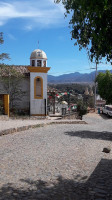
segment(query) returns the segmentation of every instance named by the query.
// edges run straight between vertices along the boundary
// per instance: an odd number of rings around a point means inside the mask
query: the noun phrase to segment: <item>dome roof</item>
[[[30,59],[47,59],[46,53],[43,51],[39,49],[34,50],[31,54]]]

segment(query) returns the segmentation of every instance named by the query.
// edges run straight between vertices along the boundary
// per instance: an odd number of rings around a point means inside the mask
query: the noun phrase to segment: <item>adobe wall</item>
[[[18,85],[16,90],[15,91],[16,96],[15,100],[13,100],[13,106],[11,100],[11,96],[12,96],[12,99],[14,95],[12,95],[10,96],[10,107],[19,109],[24,110],[29,110],[30,108],[30,77],[24,77],[26,78],[22,78],[22,79]],[[8,84],[7,83],[7,87],[4,87],[3,83],[1,82],[1,78],[0,81],[0,94],[8,94],[9,92],[9,86],[11,91],[10,81],[8,86]],[[19,95],[18,96],[18,92],[16,91],[21,91]],[[15,86],[17,85],[13,86],[16,88]],[[16,85],[16,80],[15,83]]]

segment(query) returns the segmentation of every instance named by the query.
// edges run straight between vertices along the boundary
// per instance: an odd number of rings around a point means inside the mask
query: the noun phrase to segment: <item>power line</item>
[[[61,75],[65,74],[70,73],[75,73],[77,71],[66,71],[61,73],[64,73]],[[50,72],[49,75],[56,74],[60,74],[60,72],[56,72],[51,74]],[[78,70],[78,72],[83,71],[85,70]],[[90,71],[90,67],[89,69],[84,69]]]

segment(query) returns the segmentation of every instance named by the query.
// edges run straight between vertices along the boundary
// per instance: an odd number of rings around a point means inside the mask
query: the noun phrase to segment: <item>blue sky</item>
[[[69,22],[70,16],[64,19],[64,13],[65,11],[63,5],[59,4],[58,5],[54,3],[54,0],[0,0],[0,32],[4,32],[4,44],[0,46],[0,51],[9,53],[11,59],[7,61],[5,59],[4,63],[8,64],[23,65],[29,65],[30,61],[29,62],[30,55],[33,50],[38,48],[38,40],[39,42],[39,48],[45,51],[47,55],[48,59],[48,66],[52,68],[48,73],[56,76],[62,74],[76,72],[85,73],[89,73],[94,70],[89,69],[95,67],[95,64],[89,61],[85,50],[79,51],[78,47],[74,46],[74,40],[71,40],[70,30],[69,26]],[[111,65],[100,64],[99,69],[112,69]]]

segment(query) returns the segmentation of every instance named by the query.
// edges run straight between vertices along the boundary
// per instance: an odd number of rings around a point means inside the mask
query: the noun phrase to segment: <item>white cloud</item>
[[[23,28],[26,30],[31,31],[33,29],[32,25],[27,25]]]
[[[21,18],[22,20],[26,19],[25,20],[24,22],[27,24],[25,26],[27,30],[31,30],[34,27],[39,25],[43,27],[54,25],[64,24],[64,13],[65,11],[63,5],[54,3],[54,0],[21,0],[17,1],[7,0],[5,2],[1,1],[0,4],[0,26],[4,25],[6,23],[11,19]],[[27,19],[29,20],[26,20]]]
[[[15,36],[11,34],[8,34],[8,37],[12,40],[16,40]]]

